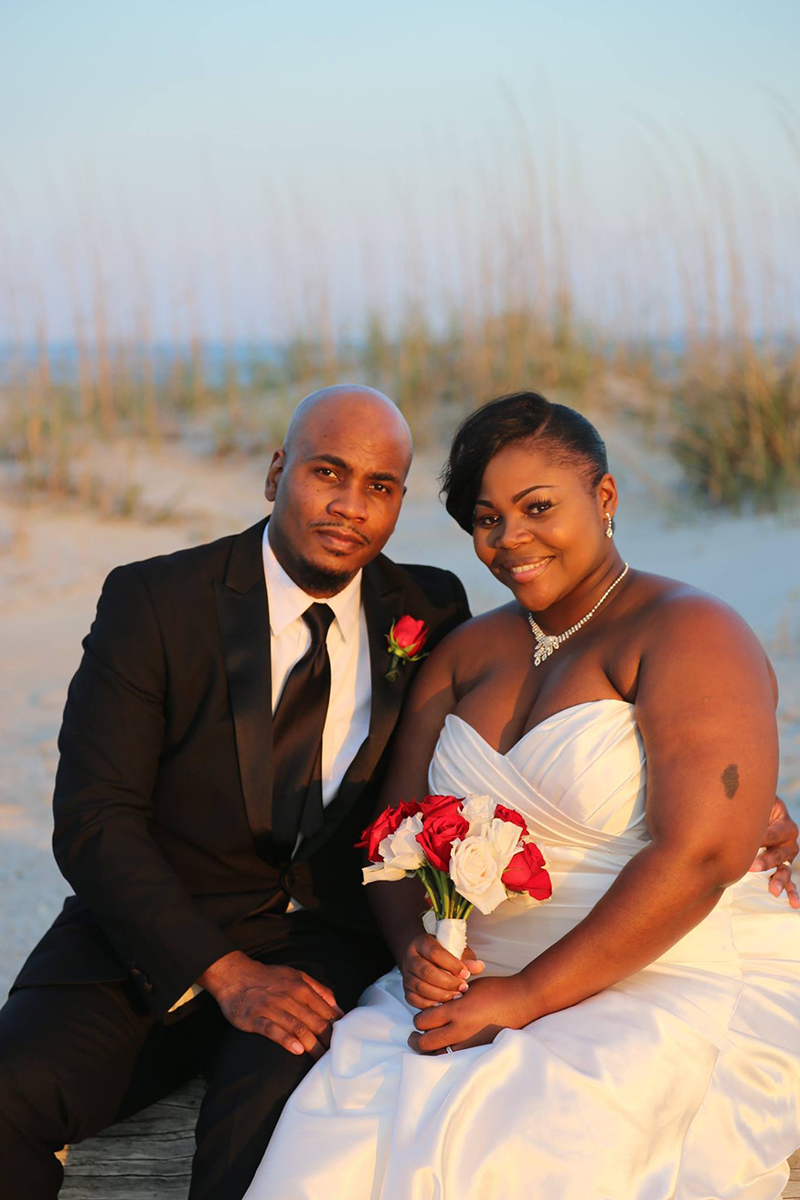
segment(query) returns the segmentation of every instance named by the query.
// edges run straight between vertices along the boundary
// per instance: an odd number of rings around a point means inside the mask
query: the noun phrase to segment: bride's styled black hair
[[[551,402],[537,393],[524,391],[500,397],[487,403],[466,418],[456,431],[447,460],[440,476],[441,490],[447,510],[465,531],[472,533],[474,508],[484,471],[489,461],[503,447],[516,441],[534,441],[546,444],[561,460],[574,462],[584,468],[588,487],[593,490],[608,471],[606,447],[599,433],[587,419],[571,408]]]

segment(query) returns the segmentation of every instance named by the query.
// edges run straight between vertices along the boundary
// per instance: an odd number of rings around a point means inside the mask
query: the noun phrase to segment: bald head
[[[406,474],[411,463],[413,449],[411,433],[407,422],[393,401],[383,393],[365,386],[341,384],[327,387],[311,393],[299,402],[290,421],[284,440],[284,452],[289,457],[296,444],[304,440],[308,431],[334,422],[375,433],[381,438],[394,440],[399,452],[406,455]]]

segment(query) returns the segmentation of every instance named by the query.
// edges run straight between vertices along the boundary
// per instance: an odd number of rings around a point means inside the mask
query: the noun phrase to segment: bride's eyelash
[[[540,499],[532,502],[526,506],[525,511],[527,515],[537,516],[543,514],[553,507],[553,502],[548,499]],[[496,523],[497,519],[496,515],[487,513],[475,514],[473,517],[473,527],[491,528]]]

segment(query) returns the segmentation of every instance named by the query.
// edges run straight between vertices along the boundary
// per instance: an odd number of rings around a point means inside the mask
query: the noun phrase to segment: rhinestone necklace
[[[582,618],[562,633],[557,635],[547,635],[536,622],[531,612],[527,614],[530,627],[535,639],[534,660],[534,666],[538,667],[547,658],[565,641],[589,621],[610,594],[625,577],[629,569],[629,565],[626,561],[623,570],[601,597],[591,610]]]

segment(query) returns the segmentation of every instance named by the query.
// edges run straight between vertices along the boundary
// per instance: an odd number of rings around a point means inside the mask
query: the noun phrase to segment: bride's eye
[[[487,529],[492,528],[498,519],[496,515],[490,514],[476,514],[473,518],[473,528],[482,528]]]
[[[552,501],[548,500],[536,500],[526,507],[526,512],[530,515],[540,515],[552,508]]]

